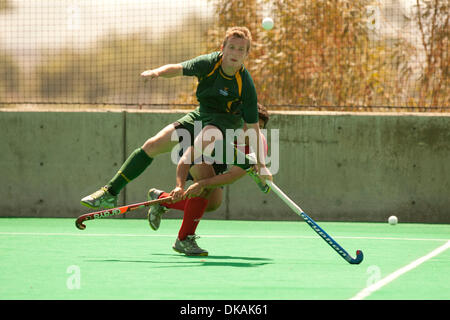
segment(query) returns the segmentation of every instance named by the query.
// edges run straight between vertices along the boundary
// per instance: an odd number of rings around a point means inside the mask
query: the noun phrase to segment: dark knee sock
[[[112,195],[116,195],[131,181],[136,178],[152,163],[153,159],[147,155],[143,149],[138,148],[131,154],[121,167],[117,173],[110,181],[107,185],[108,190]]]

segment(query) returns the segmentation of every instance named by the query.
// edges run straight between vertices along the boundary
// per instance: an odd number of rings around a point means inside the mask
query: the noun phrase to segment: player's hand
[[[183,199],[184,191],[184,189],[180,187],[175,187],[170,193],[171,198],[172,196],[172,203],[174,203],[179,201]]]
[[[141,73],[141,77],[143,77],[145,82],[149,80],[154,79],[159,77],[159,74],[154,70],[147,70]]]
[[[204,188],[200,183],[196,182],[197,183],[194,183],[190,186],[188,188],[185,192],[183,197],[184,199],[198,196],[203,192]]]

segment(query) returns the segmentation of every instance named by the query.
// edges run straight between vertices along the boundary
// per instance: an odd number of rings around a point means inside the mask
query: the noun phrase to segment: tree
[[[266,104],[280,106],[299,106],[342,110],[385,106],[391,107],[435,105],[439,101],[448,107],[448,11],[448,1],[427,0],[431,6],[428,11],[430,15],[439,13],[441,17],[428,19],[432,26],[423,32],[430,35],[423,41],[431,43],[426,47],[428,59],[420,89],[424,92],[420,101],[410,96],[407,90],[411,71],[407,63],[413,52],[411,45],[400,39],[391,42],[371,39],[367,9],[373,0],[269,0],[255,1],[219,0],[214,2],[218,18],[215,26],[208,34],[210,41],[215,44],[220,42],[226,28],[233,25],[246,25],[254,35],[255,45],[250,55],[247,67],[250,71],[257,87],[259,99]],[[270,31],[263,30],[260,24],[263,19],[263,6],[271,7],[271,14],[275,21],[275,27]],[[437,28],[437,21],[444,21]]]

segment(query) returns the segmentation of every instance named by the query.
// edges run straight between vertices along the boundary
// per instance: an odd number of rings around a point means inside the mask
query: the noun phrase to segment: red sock
[[[199,197],[187,199],[185,208],[184,213],[182,225],[179,231],[178,238],[183,241],[188,235],[193,235],[206,209],[208,203],[207,199]]]
[[[182,200],[175,203],[161,203],[160,205],[165,207],[168,208],[177,209],[183,211],[185,207],[187,200],[186,198],[186,200]],[[169,197],[169,194],[165,192],[164,192],[157,198],[159,199]]]

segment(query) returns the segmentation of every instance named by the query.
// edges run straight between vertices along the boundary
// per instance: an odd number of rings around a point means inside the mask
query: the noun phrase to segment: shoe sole
[[[84,202],[80,202],[82,205],[87,207],[91,209],[102,209],[101,205],[96,207]],[[113,206],[111,207],[103,207],[103,209],[106,210],[112,209],[116,207]]]
[[[150,226],[152,230],[157,231],[159,228],[160,227],[156,228],[150,223],[150,212],[148,212],[147,215],[147,219],[149,223],[149,227]]]
[[[179,250],[174,247],[172,247],[173,250],[179,253],[184,254],[187,256],[208,256],[208,252],[201,253],[197,254],[192,254],[186,253],[183,251]]]
[[[97,209],[100,207],[95,207],[87,203],[81,201],[80,203],[84,206],[85,206],[92,209]]]
[[[147,213],[147,219],[149,223],[150,228],[154,231],[157,231],[159,228],[160,227],[156,228],[151,224],[150,214],[151,208],[150,208]],[[150,196],[150,193],[154,190],[156,189],[154,188],[152,188],[148,191],[147,196],[147,200],[149,201],[154,200],[156,199],[152,199],[154,198]]]
[[[147,219],[152,230],[157,231],[159,228],[159,226],[155,228],[154,225],[153,227],[150,221],[150,215],[151,207],[148,211],[147,215]],[[152,188],[148,191],[147,195],[147,199],[148,201],[155,200],[157,200],[150,196],[150,193],[154,190],[158,190],[154,188]]]

